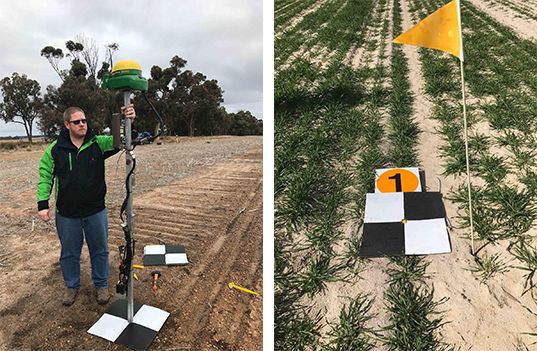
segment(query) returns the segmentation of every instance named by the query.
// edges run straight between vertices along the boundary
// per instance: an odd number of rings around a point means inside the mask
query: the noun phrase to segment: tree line
[[[72,105],[83,109],[88,117],[88,125],[99,135],[110,125],[112,113],[118,112],[123,104],[123,93],[101,88],[103,76],[112,72],[114,53],[120,48],[117,43],[105,44],[105,57],[98,70],[99,52],[94,40],[81,34],[66,42],[67,54],[60,48],[46,46],[41,51],[41,56],[46,59],[62,81],[61,86],[48,85],[42,97],[40,83],[23,74],[13,73],[11,77],[5,77],[0,81],[0,85],[3,101],[0,105],[0,117],[7,123],[12,122],[24,125],[29,141],[32,142],[32,127],[35,120],[46,139],[56,139],[63,126],[63,111]],[[233,135],[262,135],[262,121],[253,116],[250,111],[240,111],[228,114],[223,105],[223,92],[216,79],[208,79],[203,73],[186,70],[187,61],[175,55],[170,61],[170,65],[164,69],[156,65],[151,68],[148,83],[147,97],[162,117],[169,135],[187,136]],[[131,100],[135,105],[138,118],[134,121],[134,128],[140,131],[149,131],[153,134],[158,128],[157,121],[152,110],[138,91]],[[70,59],[70,69],[60,69],[59,64],[64,57]]]

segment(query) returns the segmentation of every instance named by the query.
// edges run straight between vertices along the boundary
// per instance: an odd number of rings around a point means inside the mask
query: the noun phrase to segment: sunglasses
[[[79,125],[80,123],[85,124],[87,123],[87,119],[80,119],[82,120],[68,121],[68,123],[73,123],[75,125]]]

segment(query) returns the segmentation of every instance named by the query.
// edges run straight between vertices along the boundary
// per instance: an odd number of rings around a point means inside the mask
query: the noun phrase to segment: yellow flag
[[[453,0],[420,22],[416,25],[393,40],[393,43],[397,43],[436,49],[450,53],[455,56],[464,61],[460,20],[460,11],[459,4]]]

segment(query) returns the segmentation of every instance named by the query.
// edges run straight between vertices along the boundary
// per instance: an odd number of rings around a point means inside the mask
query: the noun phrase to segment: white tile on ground
[[[165,255],[165,259],[166,265],[175,265],[188,264],[187,255],[184,253],[177,253],[175,254],[167,254]]]
[[[132,322],[141,325],[158,332],[168,317],[169,313],[165,311],[151,306],[143,305],[140,309],[135,315]]]
[[[121,318],[105,313],[87,332],[113,342],[114,342],[128,325],[128,320]]]
[[[366,194],[366,201],[364,222],[369,223],[398,222],[402,221],[404,218],[404,208],[403,203],[404,193],[370,193]]]
[[[158,308],[145,305],[143,305],[133,318],[133,323],[139,324],[145,327],[153,330],[157,332],[159,331],[170,314],[167,312]]]
[[[165,245],[149,245],[144,247],[144,255],[152,255],[161,254],[161,255],[165,254]]]
[[[410,220],[405,223],[405,254],[408,255],[434,254],[447,253],[451,252],[451,250],[447,228],[446,227],[445,218],[437,218],[439,219],[419,220]]]

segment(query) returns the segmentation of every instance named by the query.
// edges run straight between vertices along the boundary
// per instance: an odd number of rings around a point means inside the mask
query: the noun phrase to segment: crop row
[[[524,264],[522,268],[526,270],[525,291],[534,293],[537,281],[534,277],[537,267],[537,252],[531,248],[532,237],[527,234],[537,218],[536,202],[537,190],[535,141],[537,103],[535,77],[537,77],[535,45],[531,42],[520,39],[511,29],[500,24],[465,1],[462,7],[462,20],[464,31],[465,59],[465,74],[470,94],[479,99],[469,105],[469,125],[475,130],[470,137],[470,160],[472,176],[475,180],[472,188],[474,229],[482,245],[478,252],[487,245],[505,239],[510,241],[509,251]],[[445,142],[440,151],[445,161],[445,174],[458,176],[466,172],[461,115],[462,115],[459,71],[458,60],[441,53],[425,49],[419,49],[427,92],[433,100],[434,106],[433,118],[437,119],[441,126],[440,132]],[[476,255],[476,271],[486,278],[506,270],[505,265],[494,256]],[[461,217],[461,227],[469,229],[468,199],[464,185],[449,198],[458,203],[464,213]],[[439,0],[413,1],[412,7],[416,16],[422,18],[442,4]],[[491,129],[489,136],[479,131],[484,128]],[[426,11],[417,11],[422,7]]]
[[[332,60],[325,71],[299,57],[290,67],[278,71],[275,78],[275,204],[276,208],[275,257],[275,336],[277,349],[290,350],[316,349],[319,343],[322,315],[311,310],[311,304],[300,302],[302,295],[310,298],[323,288],[326,283],[338,279],[338,273],[356,263],[356,242],[349,244],[349,252],[337,256],[333,248],[335,244],[341,237],[339,226],[346,212],[343,208],[352,200],[347,189],[350,184],[350,158],[367,142],[371,119],[364,116],[369,113],[355,108],[369,100],[359,74],[336,60]],[[352,340],[350,345],[369,344],[367,336],[362,335],[359,328],[343,328],[341,323],[352,323],[366,318],[364,308],[370,303],[358,295],[341,313],[340,323],[331,327],[332,341],[324,347],[335,348]],[[310,14],[311,18],[317,18],[325,10],[322,6],[316,13]],[[304,24],[300,23],[294,28],[304,28]],[[313,21],[306,16],[303,21]],[[364,34],[357,32],[358,38]],[[358,338],[348,336],[358,334]]]
[[[275,31],[291,19],[299,15],[302,11],[306,10],[317,3],[320,0],[309,0],[305,1],[296,1],[292,2],[282,1],[275,2],[275,16],[274,23]]]
[[[498,5],[507,7],[517,12],[519,16],[530,19],[537,20],[537,13],[536,9],[537,5],[537,2],[531,1],[522,2],[522,1],[503,0],[497,1],[499,0],[493,1],[495,0],[491,1],[491,5]]]
[[[354,43],[362,41],[365,26],[368,22],[368,15],[372,5],[372,0],[359,1],[325,1],[319,9],[306,15],[299,23],[279,37],[275,39],[275,69],[279,70],[282,65],[289,65],[296,59],[315,48],[321,47],[330,52],[336,52],[340,55],[344,55]],[[337,60],[341,61],[342,57],[338,56]]]
[[[416,147],[417,125],[411,118],[413,99],[409,93],[408,63],[400,47],[393,46],[390,67],[384,65],[390,25],[385,12],[390,10],[387,1],[381,0],[376,4],[369,2],[369,9],[360,4],[362,24],[341,20],[356,4],[349,1],[340,7],[333,19],[314,32],[330,27],[331,33],[344,33],[344,28],[353,27],[360,30],[342,45],[340,36],[333,36],[330,42],[322,35],[312,35],[311,23],[322,23],[328,7],[337,5],[327,3],[280,37],[275,54],[276,58],[275,95],[275,329],[276,348],[283,350],[323,349],[332,350],[350,349],[370,350],[379,342],[389,346],[400,345],[402,351],[422,342],[425,348],[439,345],[434,332],[442,325],[441,318],[431,319],[438,303],[433,302],[433,292],[421,279],[426,266],[419,257],[392,260],[389,272],[390,286],[386,294],[390,325],[374,330],[365,326],[372,317],[369,312],[373,302],[366,294],[349,297],[349,305],[343,306],[338,323],[330,323],[327,342],[320,343],[323,314],[307,302],[330,283],[344,278],[351,283],[356,283],[359,266],[368,264],[359,258],[360,240],[356,237],[344,237],[340,227],[343,222],[353,220],[361,227],[366,193],[373,191],[375,169],[390,166],[415,166],[417,161]],[[281,64],[298,50],[305,52],[314,45],[336,51],[324,69],[298,56],[287,68]],[[370,52],[379,51],[377,63],[371,69],[366,57],[366,66],[353,69],[341,63],[350,48],[363,46]],[[392,36],[401,32],[401,10],[399,2],[395,0],[392,11],[393,19]],[[309,33],[311,38],[302,40],[301,45],[285,46],[304,33]],[[364,34],[372,30],[379,30],[379,36],[369,38]],[[345,251],[337,253],[334,248],[344,243]],[[414,312],[410,317],[403,306],[411,307]],[[396,291],[408,291],[401,298]]]

